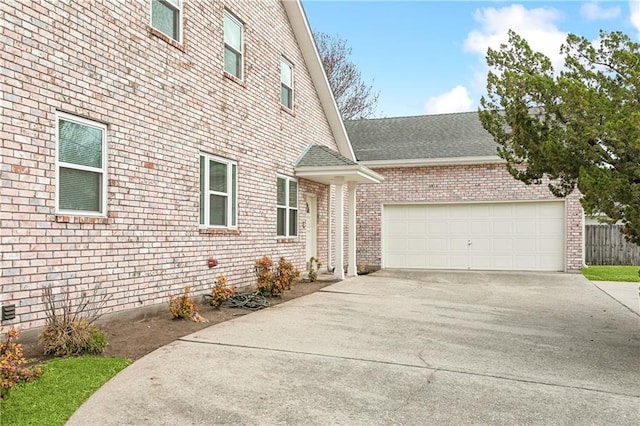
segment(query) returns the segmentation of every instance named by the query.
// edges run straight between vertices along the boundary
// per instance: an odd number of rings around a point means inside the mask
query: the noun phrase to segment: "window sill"
[[[185,45],[175,40],[158,30],[148,25],[147,30],[149,35],[159,38],[180,51],[185,52]]]
[[[297,242],[297,236],[295,237],[278,237],[277,239],[277,243],[293,243]]]
[[[111,224],[111,218],[107,217],[76,216],[60,215],[55,215],[55,221],[58,223],[63,223],[86,224]]]
[[[288,108],[288,107],[281,105],[280,104],[281,110],[281,111],[285,112],[293,117],[297,116],[296,115],[294,111],[294,110]]]
[[[208,228],[199,228],[199,234],[205,235],[209,234],[214,235],[240,235],[240,230],[236,229],[230,229]]]
[[[223,73],[224,78],[228,79],[243,87],[244,88],[246,88],[246,84],[244,80],[242,80],[231,74],[225,71]]]

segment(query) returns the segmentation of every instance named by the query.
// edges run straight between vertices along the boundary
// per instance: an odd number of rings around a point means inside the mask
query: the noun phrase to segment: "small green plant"
[[[209,300],[210,305],[217,308],[224,302],[235,294],[235,290],[233,287],[229,287],[226,275],[219,275],[215,284],[212,290],[212,294]]]
[[[63,291],[63,300],[56,300],[51,285],[43,288],[43,296],[46,314],[46,323],[39,337],[45,354],[57,356],[66,356],[88,354],[99,354],[103,352],[108,344],[106,334],[94,323],[101,315],[101,310],[110,296],[106,294],[99,295],[96,287],[90,296],[84,291],[76,304],[72,301],[68,291]]]
[[[196,304],[190,296],[190,286],[185,286],[183,294],[175,296],[170,296],[169,305],[169,309],[173,319],[187,319],[196,322],[209,322],[200,315]]]
[[[308,264],[307,265],[308,277],[310,281],[311,282],[312,282],[316,281],[318,277],[318,273],[322,265],[322,264],[319,260],[312,256],[309,260]],[[315,266],[314,268],[314,264],[315,262]]]
[[[12,326],[5,334],[4,342],[0,342],[0,399],[6,399],[11,388],[17,384],[23,382],[30,381],[40,376],[41,372],[40,368],[36,367],[28,368],[20,366],[26,363],[23,353],[22,345],[16,342],[20,334],[19,330]]]

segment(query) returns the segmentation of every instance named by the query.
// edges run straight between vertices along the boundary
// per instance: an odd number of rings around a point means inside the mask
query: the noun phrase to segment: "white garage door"
[[[564,202],[522,202],[518,203],[488,203],[433,205],[385,205],[383,210],[382,245],[382,264],[386,268],[512,270],[564,271],[565,213]]]

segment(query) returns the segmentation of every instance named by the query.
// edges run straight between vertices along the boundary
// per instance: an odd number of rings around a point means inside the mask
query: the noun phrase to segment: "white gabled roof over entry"
[[[341,155],[353,161],[357,161],[353,151],[330,86],[329,82],[327,78],[300,0],[283,0],[283,4],[312,80]]]
[[[296,176],[304,178],[325,184],[333,184],[338,182],[349,183],[347,182],[362,183],[380,183],[384,178],[368,168],[357,163],[347,158],[325,146],[313,144],[309,146],[301,156],[296,164],[295,171]]]

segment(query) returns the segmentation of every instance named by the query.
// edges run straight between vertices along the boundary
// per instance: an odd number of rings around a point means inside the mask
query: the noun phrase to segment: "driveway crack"
[[[436,372],[444,372],[452,374],[456,374],[521,383],[546,386],[564,389],[570,389],[603,394],[635,398],[640,398],[640,394],[610,391],[583,386],[569,385],[564,384],[511,377],[494,374],[482,373],[431,366],[425,361],[420,353],[418,356],[425,365],[420,365],[405,363],[364,358],[300,351],[245,345],[214,342],[209,342],[195,339],[181,338],[176,340],[183,342],[216,346],[264,351],[309,356],[324,358],[337,359],[385,365],[427,370],[432,371],[428,377],[428,384],[433,378]]]

